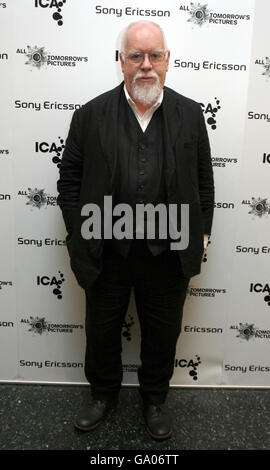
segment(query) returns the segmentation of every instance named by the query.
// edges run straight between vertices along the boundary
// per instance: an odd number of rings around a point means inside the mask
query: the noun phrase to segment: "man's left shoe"
[[[157,405],[149,404],[144,404],[144,415],[146,426],[147,431],[153,439],[158,440],[162,440],[166,439],[170,437],[172,433],[171,420],[167,412],[162,404],[155,404]]]

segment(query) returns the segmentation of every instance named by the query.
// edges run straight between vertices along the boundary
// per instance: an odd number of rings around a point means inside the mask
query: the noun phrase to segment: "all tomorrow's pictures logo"
[[[256,59],[255,61],[255,65],[260,65],[261,67],[261,75],[266,77],[269,78],[270,78],[270,57],[267,56],[263,59]]]
[[[240,342],[244,341],[248,341],[258,339],[270,339],[270,330],[264,330],[257,327],[256,327],[254,323],[251,324],[247,323],[239,323],[239,325],[231,325],[229,329],[237,331],[236,337],[239,338]]]
[[[31,210],[36,209],[46,208],[50,206],[56,206],[57,204],[57,196],[53,196],[45,192],[45,189],[32,188],[28,188],[28,191],[20,190],[18,192],[18,196],[25,196],[27,200],[25,204],[31,208]]]
[[[226,294],[226,289],[224,288],[216,288],[210,287],[212,288],[200,287],[196,287],[189,285],[187,291],[188,296],[191,297],[199,297],[214,298],[222,294]]]
[[[201,27],[204,25],[225,25],[234,26],[238,25],[241,21],[245,22],[250,20],[250,15],[246,14],[231,12],[222,12],[217,10],[213,10],[208,4],[204,3],[196,3],[190,2],[190,4],[182,4],[179,6],[179,10],[182,14],[183,11],[187,16],[187,21],[193,25]]]
[[[80,324],[58,323],[53,322],[47,320],[45,316],[40,317],[38,316],[35,317],[31,316],[28,318],[22,318],[20,323],[28,326],[28,332],[30,332],[34,335],[38,335],[40,336],[45,334],[54,333],[65,333],[72,334],[76,330],[82,330],[84,327]]]
[[[79,64],[83,64],[88,62],[88,56],[78,56],[73,54],[59,53],[60,52],[51,53],[47,51],[44,46],[41,47],[36,45],[34,46],[29,46],[28,44],[27,48],[17,48],[16,53],[25,55],[27,59],[25,63],[28,66],[32,69],[40,69],[46,67],[60,67],[58,68],[68,67],[72,68],[77,66]]]
[[[253,219],[260,219],[266,217],[270,214],[270,204],[267,199],[268,198],[262,198],[260,197],[256,198],[252,197],[251,200],[244,200],[242,201],[242,205],[248,205],[250,210],[249,210],[248,214],[251,214]]]

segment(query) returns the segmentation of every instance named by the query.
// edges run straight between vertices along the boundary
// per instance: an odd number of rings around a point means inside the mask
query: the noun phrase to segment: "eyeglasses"
[[[123,54],[127,59],[130,63],[137,65],[142,64],[144,61],[146,54],[148,58],[152,65],[153,64],[158,64],[162,62],[167,55],[167,51],[164,52],[160,51],[154,51],[147,53],[135,52],[131,52],[128,54]]]

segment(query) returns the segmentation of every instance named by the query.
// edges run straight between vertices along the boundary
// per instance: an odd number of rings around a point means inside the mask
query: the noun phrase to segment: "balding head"
[[[167,44],[165,36],[163,31],[161,27],[156,23],[148,21],[143,20],[131,23],[125,28],[122,35],[121,44],[121,52],[126,53],[128,49],[130,40],[132,41],[132,38],[134,34],[138,36],[149,33],[156,34],[160,38],[162,46],[165,52],[167,49]]]
[[[163,88],[168,67],[170,53],[166,48],[166,41],[162,29],[156,23],[144,21],[132,23],[125,29],[122,39],[120,58],[122,70],[126,87],[128,92],[137,105],[141,105],[147,109],[156,102]]]

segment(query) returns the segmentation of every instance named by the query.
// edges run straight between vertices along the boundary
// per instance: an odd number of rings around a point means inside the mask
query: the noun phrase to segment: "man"
[[[86,293],[86,338],[85,376],[91,384],[92,402],[78,413],[75,423],[76,428],[86,431],[94,429],[101,423],[105,415],[117,402],[122,380],[121,343],[121,329],[128,306],[132,286],[141,328],[141,365],[138,370],[139,390],[142,398],[146,429],[153,439],[161,440],[170,437],[172,432],[171,420],[164,405],[173,371],[177,339],[180,335],[183,306],[190,277],[199,273],[204,253],[204,241],[211,232],[214,196],[213,178],[208,137],[200,105],[164,86],[170,56],[161,27],[154,23],[144,21],[133,23],[127,27],[123,36],[120,57],[124,83],[92,100],[74,113],[60,169],[58,202],[62,210],[68,234],[67,245],[71,260],[71,266],[79,283]],[[183,227],[189,234],[189,244],[183,249],[171,250],[171,236],[148,239],[143,227],[144,238],[136,238],[136,223],[132,237],[89,237],[83,229],[89,203],[96,206],[106,215],[104,196],[112,196],[112,207],[125,203],[133,209],[140,204],[159,204],[180,206],[187,203],[189,210],[189,227]],[[171,222],[179,230],[182,217]],[[114,213],[114,222],[120,219]],[[106,223],[101,222],[104,230]]]

